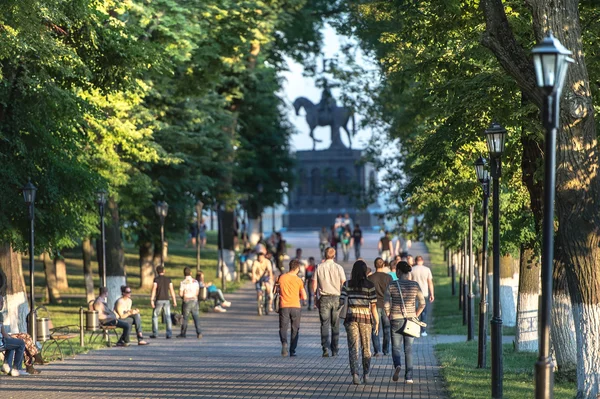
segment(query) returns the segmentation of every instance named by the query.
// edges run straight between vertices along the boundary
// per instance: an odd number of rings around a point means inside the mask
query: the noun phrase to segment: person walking
[[[423,294],[417,282],[411,280],[411,267],[406,261],[400,261],[397,266],[398,280],[390,284],[386,293],[385,308],[391,323],[392,355],[394,371],[392,381],[398,381],[401,370],[401,352],[402,344],[404,344],[405,366],[405,383],[409,384],[413,384],[413,370],[412,347],[414,341],[414,337],[403,335],[400,331],[406,319],[415,318],[421,314],[425,306]],[[415,308],[418,301],[419,307]]]
[[[311,256],[308,259],[308,265],[306,268],[306,278],[305,285],[308,296],[308,305],[307,309],[310,311],[317,308],[314,304],[314,299],[315,297],[313,289],[312,290],[314,276],[316,269],[315,258]]]
[[[339,298],[341,294],[341,288],[346,280],[345,273],[342,266],[334,262],[336,251],[332,247],[325,250],[326,260],[318,266],[315,275],[313,282],[313,291],[318,299],[319,316],[321,325],[321,334],[322,356],[329,357],[329,348],[332,356],[337,356],[339,347]],[[331,341],[330,338],[330,328],[331,330]]]
[[[391,242],[389,231],[385,231],[385,234],[380,239],[378,243],[378,250],[380,255],[383,260],[389,262],[393,255],[392,240]]]
[[[279,331],[282,348],[281,353],[284,358],[288,355],[288,347],[287,332],[291,323],[291,336],[289,348],[289,353],[290,357],[296,356],[296,350],[298,342],[301,317],[301,307],[300,300],[304,301],[307,297],[303,282],[298,276],[300,269],[301,262],[297,259],[292,259],[289,264],[289,272],[282,274],[278,280],[280,299],[279,322]]]
[[[351,231],[349,226],[345,226],[347,227],[343,227],[343,230],[340,236],[340,240],[342,248],[343,256],[343,261],[348,263],[349,259],[350,247],[352,243],[352,238]]]
[[[360,258],[361,254],[360,250],[364,242],[362,231],[360,228],[359,224],[356,224],[353,231],[352,232],[352,237],[355,255],[355,260],[358,260]]]
[[[177,307],[177,301],[173,285],[170,279],[164,275],[165,271],[164,266],[158,266],[156,269],[158,276],[154,279],[150,302],[153,309],[152,324],[152,334],[150,338],[154,339],[158,337],[158,318],[163,310],[166,321],[166,338],[169,339],[172,337],[172,331],[171,308],[170,298],[172,298],[174,307]]]
[[[370,348],[372,331],[377,335],[379,328],[379,319],[377,311],[377,297],[375,284],[367,279],[367,266],[364,261],[359,260],[354,263],[350,280],[343,285],[339,302],[343,311],[347,302],[347,313],[343,315],[345,319],[344,324],[347,334],[350,369],[354,385],[360,385],[358,360],[360,348],[362,348],[363,383],[368,384],[371,358]]]
[[[330,237],[330,232],[328,232],[327,226],[323,226],[320,232],[319,233],[319,246],[321,254],[321,259],[325,259],[325,249],[329,247],[330,245],[331,238]]]
[[[412,267],[412,279],[418,283],[425,299],[424,302],[425,306],[420,316],[420,320],[425,323],[427,323],[428,308],[430,307],[430,303],[434,301],[434,289],[432,273],[430,268],[424,265],[424,261],[422,256],[416,256],[415,261],[416,261],[416,265]],[[421,327],[421,337],[427,337],[426,327]]]
[[[203,338],[200,327],[198,298],[200,289],[198,281],[192,278],[191,273],[191,269],[188,267],[184,267],[184,279],[180,284],[179,294],[183,301],[182,312],[183,317],[182,320],[181,331],[177,338],[186,338],[188,323],[190,312],[194,321],[197,337],[199,339]]]
[[[376,308],[380,323],[379,322],[380,327],[377,333],[373,329],[372,339],[374,350],[374,356],[379,356],[382,352],[385,357],[390,354],[390,321],[385,311],[384,304],[386,291],[389,285],[392,281],[392,277],[383,271],[384,267],[384,262],[382,258],[379,257],[374,260],[375,272],[367,278],[373,283],[375,287],[377,298]],[[383,331],[383,347],[381,346],[380,335]]]

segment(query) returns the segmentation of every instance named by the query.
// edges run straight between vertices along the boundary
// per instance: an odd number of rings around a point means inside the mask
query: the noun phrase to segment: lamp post
[[[469,263],[468,282],[467,308],[468,316],[468,329],[467,340],[470,341],[474,340],[474,304],[473,281],[474,274],[473,239],[473,217],[474,207],[470,205],[469,212],[469,235],[468,239],[469,253],[468,265]]]
[[[219,242],[218,265],[220,271],[222,287],[221,287],[224,292],[226,289],[226,283],[225,266],[223,250],[224,248],[223,222],[223,212],[222,205],[219,204],[217,208],[217,225],[219,237]]]
[[[28,208],[28,213],[30,224],[29,249],[29,262],[30,284],[30,311],[28,317],[28,331],[34,342],[37,338],[36,331],[35,295],[34,274],[34,205],[37,188],[29,181],[22,189],[24,200]]]
[[[540,323],[541,333],[539,341],[539,357],[535,367],[535,399],[541,399],[553,398],[553,371],[549,352],[550,344],[550,322],[552,302],[553,246],[554,228],[553,224],[554,216],[556,154],[556,136],[559,125],[560,99],[569,63],[574,61],[569,57],[571,53],[550,33],[532,50],[537,84],[544,94],[542,113],[543,124],[546,130],[545,144],[544,191],[544,203],[542,232],[543,240],[542,244],[541,295]]]
[[[467,244],[468,238],[466,235],[463,240],[463,274],[462,285],[463,309],[462,307],[463,315],[463,325],[468,325],[468,297],[467,299],[468,293],[468,278],[467,276],[469,272],[468,259],[468,251]]]
[[[102,189],[97,192],[97,202],[99,209],[100,222],[101,238],[101,259],[99,263],[100,267],[102,268],[101,287],[106,287],[106,244],[105,233],[104,212],[104,208],[106,201],[107,192]]]
[[[164,234],[164,225],[165,219],[168,213],[168,205],[165,201],[160,201],[155,204],[155,213],[159,216],[160,222],[161,249],[161,266],[164,267],[164,247],[165,249],[164,241],[165,243]]]
[[[493,228],[493,317],[491,321],[492,361],[491,380],[492,378],[492,398],[503,398],[503,370],[502,347],[502,321],[500,313],[500,235],[499,214],[500,210],[499,201],[499,182],[501,175],[501,157],[504,150],[507,131],[499,124],[493,121],[489,128],[485,131],[488,149],[491,160],[491,173],[493,180],[493,216],[492,220]]]
[[[486,368],[487,346],[487,323],[488,319],[487,310],[487,297],[486,293],[488,237],[488,212],[489,190],[489,173],[486,168],[487,162],[482,156],[475,161],[475,167],[477,179],[481,183],[483,192],[483,223],[482,261],[481,292],[479,314],[478,355],[478,368]]]
[[[200,271],[201,249],[201,241],[200,234],[202,226],[202,218],[203,202],[199,199],[196,204],[197,221],[197,225],[196,248],[196,265],[197,271]]]
[[[258,194],[259,194],[257,203],[260,213],[259,217],[260,219],[259,231],[261,238],[263,234],[263,211],[261,206],[262,200],[262,194],[264,190],[262,183],[259,183],[257,187]]]

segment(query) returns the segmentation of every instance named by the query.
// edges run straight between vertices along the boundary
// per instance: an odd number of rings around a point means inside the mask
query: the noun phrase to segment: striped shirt
[[[385,306],[386,312],[390,309],[390,320],[396,319],[416,317],[416,302],[418,301],[420,310],[425,309],[425,302],[423,294],[417,282],[409,280],[398,280],[391,283],[388,287],[385,297]],[[398,288],[399,283],[402,293],[402,298],[400,296],[400,292]],[[402,300],[404,300],[404,308]]]
[[[348,282],[342,286],[340,298],[340,304],[343,306],[347,296],[348,300],[348,313],[344,322],[355,322],[367,324],[372,324],[371,317],[371,305],[377,302],[377,296],[375,286],[372,282],[367,280],[365,282],[363,287],[356,289],[348,286]]]

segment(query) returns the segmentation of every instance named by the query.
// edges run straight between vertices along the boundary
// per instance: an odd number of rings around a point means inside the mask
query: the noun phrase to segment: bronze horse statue
[[[314,129],[318,126],[331,126],[332,132],[331,143],[331,148],[340,147],[345,147],[341,141],[339,129],[341,127],[346,131],[349,140],[350,148],[352,148],[352,138],[355,134],[355,124],[354,113],[351,109],[344,107],[338,107],[334,102],[330,105],[330,109],[322,109],[321,104],[314,104],[308,99],[304,97],[299,97],[292,103],[298,116],[301,108],[304,108],[306,112],[306,120],[310,128],[310,136],[313,141],[313,150],[315,150],[316,142],[322,142],[322,140],[314,138]],[[352,131],[348,131],[348,121],[352,119]]]

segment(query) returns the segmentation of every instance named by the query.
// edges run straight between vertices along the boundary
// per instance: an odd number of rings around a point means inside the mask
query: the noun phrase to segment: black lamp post
[[[489,189],[489,174],[486,168],[486,161],[482,156],[475,161],[475,168],[478,181],[481,183],[483,191],[483,232],[482,255],[482,264],[481,287],[479,327],[478,344],[478,368],[486,368],[487,344],[487,323],[488,319],[487,310],[487,297],[486,293],[488,237],[488,211]]]
[[[28,213],[30,224],[29,251],[29,262],[30,284],[30,312],[28,316],[28,331],[34,342],[37,338],[36,331],[35,295],[34,274],[34,205],[37,188],[29,181],[22,189],[23,196],[26,204],[28,207]]]
[[[492,368],[491,372],[492,384],[492,398],[503,398],[503,370],[502,347],[502,321],[500,313],[500,236],[499,213],[500,209],[499,202],[500,193],[499,186],[499,182],[501,175],[501,157],[504,150],[507,131],[499,124],[493,121],[489,128],[485,131],[488,149],[491,160],[491,172],[493,180],[493,293],[493,316],[491,321],[492,361]]]
[[[97,195],[97,202],[99,209],[100,222],[101,236],[101,259],[99,263],[101,266],[102,271],[101,284],[102,287],[106,287],[106,243],[105,234],[104,211],[104,207],[106,203],[106,199],[107,193],[105,190],[100,190],[96,193]]]
[[[468,239],[469,253],[468,266],[469,264],[468,281],[467,307],[468,327],[467,340],[470,341],[474,340],[474,302],[473,283],[474,273],[473,240],[473,217],[474,207],[470,205],[469,212],[469,234]]]
[[[544,99],[542,110],[543,124],[546,130],[545,144],[544,193],[544,203],[542,232],[543,236],[542,248],[541,293],[540,325],[541,331],[539,343],[539,357],[535,367],[535,376],[536,382],[535,395],[536,399],[543,399],[553,398],[553,371],[549,352],[550,346],[550,322],[552,302],[553,246],[554,231],[553,227],[554,213],[555,185],[556,153],[556,137],[559,126],[559,111],[560,99],[569,64],[574,61],[570,58],[571,52],[549,33],[532,51],[536,75],[537,86],[543,91]]]
[[[196,265],[197,271],[200,271],[201,249],[201,244],[200,233],[202,226],[202,218],[203,202],[199,199],[196,204],[197,221],[197,225],[196,248]]]
[[[160,222],[161,249],[161,266],[165,267],[164,266],[164,246],[165,248],[164,241],[165,243],[164,234],[164,225],[165,219],[168,213],[168,205],[165,201],[160,201],[155,204],[155,213],[159,216]]]
[[[262,238],[263,232],[263,219],[262,200],[262,194],[264,190],[262,183],[259,183],[257,187],[258,195],[259,193],[257,202],[260,213],[259,218],[260,216],[259,234],[260,232],[260,234]]]

